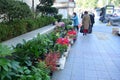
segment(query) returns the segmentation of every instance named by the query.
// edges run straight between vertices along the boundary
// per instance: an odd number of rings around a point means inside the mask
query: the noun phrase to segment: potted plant
[[[60,56],[59,52],[51,52],[47,54],[46,55],[45,62],[48,67],[50,70],[51,76],[52,74],[56,69],[57,71],[57,61],[58,61]]]
[[[73,28],[71,31],[70,29],[67,33],[67,36],[69,36],[69,38],[73,40],[74,43],[76,41],[76,37],[77,33]]]

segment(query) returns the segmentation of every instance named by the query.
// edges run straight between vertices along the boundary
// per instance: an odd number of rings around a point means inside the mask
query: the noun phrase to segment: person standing
[[[79,30],[78,25],[79,25],[78,18],[77,14],[74,12],[73,15],[74,16],[70,19],[74,21],[73,22],[74,29],[78,31]]]
[[[95,19],[95,17],[94,13],[90,13],[90,17],[91,23],[91,27],[93,27],[93,25],[95,22],[94,17]]]
[[[82,21],[82,24],[84,28],[83,32],[83,36],[86,35],[87,35],[89,27],[91,24],[90,15],[89,17],[88,11],[85,11],[84,14]]]
[[[91,24],[89,27],[89,31],[87,32],[92,33],[93,24],[95,23],[94,17],[95,17],[94,13],[90,13],[89,16],[90,16]]]

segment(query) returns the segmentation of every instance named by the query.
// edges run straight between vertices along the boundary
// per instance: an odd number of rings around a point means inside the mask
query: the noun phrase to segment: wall
[[[55,2],[68,2],[70,0],[55,0]]]
[[[62,14],[63,16],[63,18],[67,18],[68,16],[68,9],[59,9],[58,12],[58,14]]]
[[[31,9],[32,5],[32,0],[23,0],[23,2],[26,2],[30,7]],[[39,4],[39,0],[34,0],[34,7],[37,8],[35,7]]]

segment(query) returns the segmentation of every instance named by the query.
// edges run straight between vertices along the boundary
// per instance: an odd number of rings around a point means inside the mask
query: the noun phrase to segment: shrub
[[[57,19],[58,22],[60,22],[62,18],[62,15],[60,14],[56,15],[54,15],[54,18]]]
[[[29,18],[32,17],[32,13],[28,5],[27,4],[22,2],[23,1],[9,0],[0,0],[0,13],[5,14],[7,18],[6,19],[6,20],[11,21],[13,21],[15,19],[25,19],[29,17]]]
[[[18,36],[25,33],[29,31],[31,31],[35,29],[40,28],[49,24],[53,23],[55,20],[53,17],[43,16],[45,17],[39,17],[36,19],[30,19],[16,20],[5,23],[0,23],[0,34],[1,32],[0,37],[0,42],[6,40],[7,40],[14,37]]]
[[[62,19],[62,21],[67,25],[65,26],[72,25],[72,21],[69,19]]]

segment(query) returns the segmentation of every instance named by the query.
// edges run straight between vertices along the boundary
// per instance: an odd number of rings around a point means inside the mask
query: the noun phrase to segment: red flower
[[[66,38],[58,38],[56,42],[59,44],[64,45],[69,45],[69,40]]]
[[[77,34],[75,30],[69,30],[67,34],[70,35],[76,35]]]

